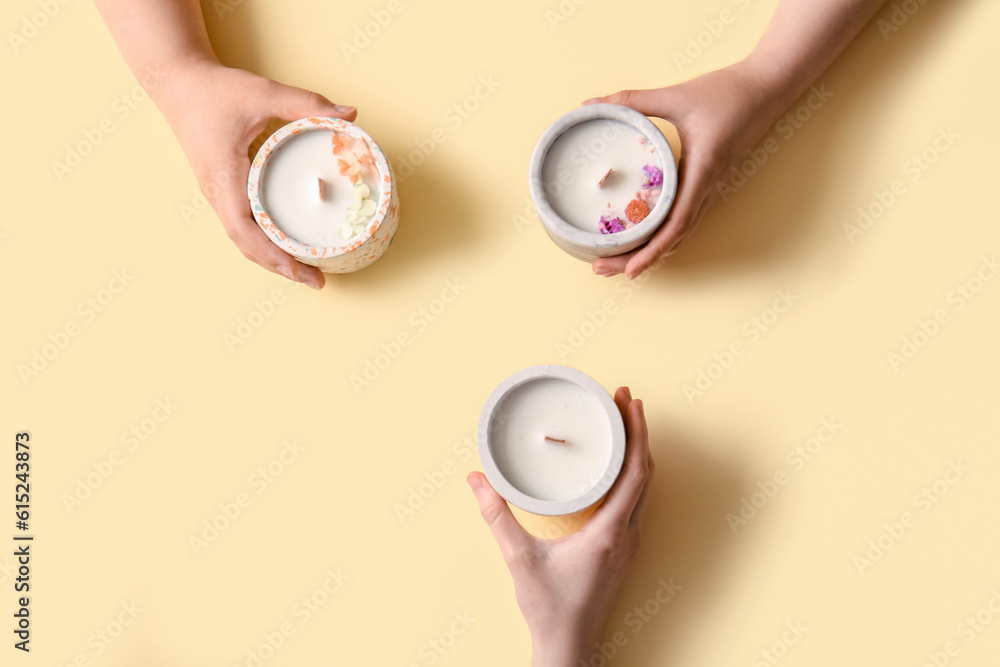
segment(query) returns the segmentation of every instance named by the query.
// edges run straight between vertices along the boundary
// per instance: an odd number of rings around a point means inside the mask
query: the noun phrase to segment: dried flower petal
[[[650,212],[650,207],[646,202],[640,199],[633,199],[626,207],[625,212],[628,220],[634,223],[640,222],[648,216]]]
[[[348,137],[342,133],[334,131],[331,135],[331,141],[334,155],[339,155],[347,150],[349,147]]]
[[[625,228],[622,224],[620,218],[613,216],[601,216],[599,224],[599,230],[601,234],[608,234],[620,232],[625,230]]]
[[[646,178],[642,186],[643,188],[648,189],[661,186],[663,182],[663,174],[661,170],[654,165],[646,165],[642,168],[646,175]]]

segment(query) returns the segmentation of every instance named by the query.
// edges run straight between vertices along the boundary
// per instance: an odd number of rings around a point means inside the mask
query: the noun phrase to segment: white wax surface
[[[542,169],[542,179],[549,202],[557,214],[572,225],[589,232],[598,232],[600,218],[610,206],[616,215],[624,218],[624,209],[647,177],[641,167],[651,164],[662,169],[661,162],[641,132],[626,124],[615,120],[597,119],[584,122],[572,127],[557,138],[546,154]],[[601,188],[597,184],[610,168],[615,171]]]
[[[510,483],[525,494],[541,500],[562,501],[576,498],[594,486],[607,468],[611,453],[611,428],[605,408],[590,392],[569,381],[555,378],[541,378],[524,383],[511,390],[497,406],[490,427],[490,448],[499,470]],[[565,445],[544,440],[546,435],[567,441]]]
[[[341,232],[352,197],[353,185],[349,177],[340,174],[337,158],[332,152],[332,130],[315,129],[303,132],[290,137],[271,153],[261,172],[260,196],[262,205],[277,227],[289,236],[308,246],[323,248],[341,244],[349,240],[342,237]],[[376,184],[366,181],[371,191],[370,198],[377,202],[380,195]],[[320,200],[317,178],[324,179],[324,197]]]

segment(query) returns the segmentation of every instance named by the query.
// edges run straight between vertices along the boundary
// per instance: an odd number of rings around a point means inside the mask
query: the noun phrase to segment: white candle
[[[392,170],[382,151],[366,132],[344,119],[311,117],[292,122],[271,135],[261,147],[251,165],[247,188],[252,212],[257,223],[274,244],[300,261],[332,273],[344,273],[358,270],[377,260],[387,249],[398,226],[399,208]]]
[[[548,199],[554,211],[570,224],[584,231],[599,232],[601,218],[618,218],[623,228],[642,221],[654,206],[661,193],[662,169],[659,158],[650,142],[638,130],[619,121],[598,119],[581,123],[564,132],[552,145],[543,164],[542,177]],[[646,207],[645,212],[630,219],[625,211],[631,201],[642,202]]]
[[[593,487],[602,475],[610,458],[610,425],[596,398],[574,383],[555,378],[542,378],[524,383],[507,394],[494,413],[494,425],[491,435],[491,450],[498,467],[508,481],[525,494],[542,500],[563,501],[578,497]]]
[[[646,243],[666,219],[676,194],[677,176],[672,151],[664,136],[650,120],[635,110],[618,105],[596,104],[578,108],[560,118],[545,131],[534,149],[529,166],[529,190],[542,225],[555,243],[570,255],[586,261],[627,253]]]
[[[361,233],[364,227],[353,224],[349,232],[343,231],[350,207],[354,201],[355,181],[360,179],[367,189],[365,199],[370,201],[368,218],[375,212],[375,204],[380,196],[377,175],[373,168],[374,164],[352,176],[341,174],[340,158],[333,151],[334,131],[317,129],[292,136],[273,151],[263,169],[261,176],[261,203],[274,222],[283,232],[307,246],[322,248],[334,246]]]
[[[620,469],[624,453],[624,426],[614,401],[595,381],[578,371],[560,366],[535,366],[508,378],[491,396],[480,421],[479,446],[485,472],[491,483],[503,497],[522,508],[537,514],[569,514],[590,506],[606,494]]]

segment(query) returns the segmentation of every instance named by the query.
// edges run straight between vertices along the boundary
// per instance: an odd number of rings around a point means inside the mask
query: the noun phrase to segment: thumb
[[[584,105],[600,103],[616,104],[629,107],[647,116],[655,116],[673,122],[674,95],[672,89],[666,88],[639,90],[624,90],[606,96],[592,98],[583,102]]]
[[[491,530],[499,546],[504,559],[508,561],[509,557],[525,546],[532,538],[517,521],[511,512],[506,502],[493,488],[483,474],[479,472],[472,472],[467,477],[467,481],[474,494],[483,518]]]
[[[350,121],[354,120],[358,114],[355,107],[333,103],[321,94],[303,89],[275,82],[276,87],[270,94],[273,113],[276,117],[289,120],[316,116],[324,116],[340,118]]]

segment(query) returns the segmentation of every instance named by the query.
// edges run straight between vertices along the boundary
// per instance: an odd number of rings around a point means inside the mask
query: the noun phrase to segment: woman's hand
[[[691,233],[719,195],[718,183],[729,181],[730,167],[746,159],[746,154],[773,123],[781,111],[769,100],[767,77],[756,71],[748,60],[736,65],[711,72],[677,85],[652,90],[626,90],[604,97],[587,100],[584,104],[609,103],[628,106],[646,115],[662,118],[677,127],[682,147],[679,163],[679,183],[676,198],[666,221],[646,245],[632,253],[595,260],[592,268],[597,275],[612,276],[623,272],[631,279],[641,274],[660,258],[672,254]]]
[[[484,519],[492,531],[513,579],[517,602],[531,633],[534,665],[549,667],[577,667],[579,660],[587,658],[600,640],[605,621],[624,577],[638,549],[640,525],[653,468],[642,402],[632,398],[628,388],[622,387],[615,393],[615,401],[625,420],[627,439],[625,462],[619,477],[602,504],[578,533],[551,541],[533,537],[517,522],[506,503],[490,485],[482,473],[470,473],[468,479]]]
[[[272,244],[253,219],[246,190],[250,164],[249,147],[275,117],[289,121],[310,116],[330,116],[353,121],[357,114],[353,107],[336,105],[320,95],[303,89],[287,86],[240,69],[224,67],[217,59],[210,43],[199,0],[94,0],[128,66],[166,118],[191,165],[202,192],[220,218],[228,235],[247,258],[267,269],[320,290],[326,282],[322,271],[301,263]]]
[[[248,259],[271,271],[320,290],[326,279],[319,269],[299,262],[273,244],[261,230],[252,216],[246,189],[250,165],[248,149],[252,141],[262,133],[273,118],[290,120],[311,116],[329,116],[353,121],[358,113],[353,107],[336,105],[317,93],[281,84],[243,70],[224,67],[216,61],[207,59],[192,63],[165,80],[157,101],[191,164],[201,190],[219,217],[229,237]]]
[[[726,68],[708,73],[681,84],[653,90],[623,91],[606,97],[591,99],[585,103],[605,102],[626,105],[646,115],[663,118],[676,126],[682,146],[677,197],[667,220],[646,246],[630,254],[595,260],[592,270],[599,275],[610,276],[622,273],[633,279],[651,266],[658,258],[670,255],[693,230],[719,194],[717,183],[727,183],[733,167],[779,117],[809,86],[837,58],[886,0],[829,0],[819,3],[808,0],[782,0],[760,41],[746,59]]]

